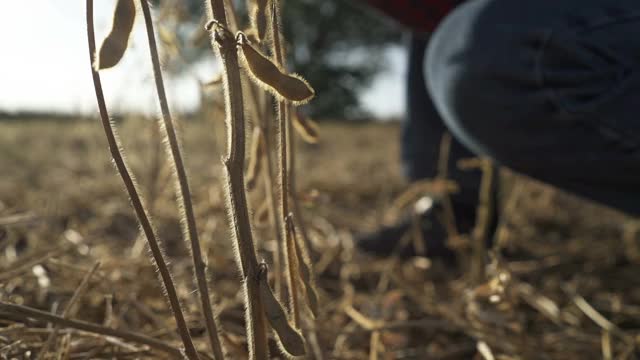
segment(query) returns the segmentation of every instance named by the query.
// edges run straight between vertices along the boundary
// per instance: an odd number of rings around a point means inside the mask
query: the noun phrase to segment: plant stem
[[[279,99],[278,104],[278,118],[279,132],[278,145],[280,157],[280,164],[281,206],[281,211],[280,216],[282,220],[281,230],[286,242],[283,246],[287,278],[289,297],[290,309],[295,326],[299,328],[300,322],[299,308],[297,298],[297,262],[295,258],[295,246],[293,243],[293,236],[287,228],[285,219],[290,213],[289,206],[290,186],[288,172],[290,166],[288,155],[291,151],[291,143],[290,135],[291,131],[290,120],[290,111],[285,101]],[[273,52],[276,65],[283,69],[286,68],[285,56],[280,33],[279,4],[278,0],[273,0],[272,23]]]
[[[472,232],[472,255],[471,264],[472,284],[480,284],[484,279],[486,273],[485,268],[486,263],[485,258],[487,251],[487,240],[489,235],[490,227],[495,208],[494,195],[496,178],[497,174],[493,165],[489,159],[481,158],[481,164],[482,176],[479,194],[479,201],[476,218],[476,223]]]
[[[258,124],[263,134],[265,152],[264,150],[263,158],[258,161],[263,161],[262,168],[267,170],[264,172],[264,183],[266,200],[270,206],[269,217],[269,221],[275,233],[276,243],[276,252],[274,258],[274,267],[275,289],[276,295],[279,299],[283,294],[281,266],[284,262],[282,255],[283,236],[281,232],[282,228],[278,221],[278,201],[274,195],[275,171],[272,155],[273,141],[273,133],[271,105],[269,101],[264,101],[265,105],[264,109],[260,109],[258,98],[257,87],[248,82],[249,89],[248,94],[251,100],[251,107],[256,115],[259,119]],[[264,93],[265,97],[271,95]]]
[[[105,102],[99,72],[93,67],[96,48],[95,41],[93,15],[93,0],[86,0],[86,12],[90,62],[94,86],[101,119],[111,154],[117,169],[123,181],[139,221],[147,239],[155,264],[158,270],[168,299],[177,324],[178,330],[185,348],[185,352],[188,358],[193,360],[199,357],[191,339],[173,281],[171,274],[165,261],[153,227],[137,190],[134,180],[127,167],[120,149],[118,140],[114,129],[111,124]]]
[[[284,235],[282,233],[283,226],[280,225],[278,214],[278,202],[274,193],[275,174],[274,163],[271,155],[273,146],[273,134],[272,127],[265,120],[263,128],[263,132],[265,140],[265,147],[266,149],[264,158],[265,166],[267,170],[265,176],[265,194],[270,205],[269,220],[272,226],[276,236],[276,253],[274,257],[274,267],[275,289],[276,295],[280,298],[283,294],[282,267],[284,263],[283,254]]]
[[[233,231],[237,246],[237,260],[244,282],[246,294],[246,316],[247,338],[249,346],[249,354],[251,359],[268,359],[267,328],[264,311],[260,295],[258,277],[259,272],[258,263],[253,240],[247,203],[244,176],[245,146],[245,123],[242,85],[235,40],[227,29],[227,22],[223,0],[211,0],[207,2],[209,19],[217,23],[212,33],[212,44],[220,59],[224,70],[225,98],[227,106],[227,129],[228,133],[227,156],[223,161],[226,172],[228,184],[226,193]]]
[[[295,147],[295,140],[292,138],[291,119],[288,119],[288,133],[290,137],[289,144],[290,142],[289,171],[289,181],[292,210],[295,222],[297,225],[302,236],[303,244],[305,251],[309,256],[311,261],[312,252],[312,248],[310,239],[308,235],[306,224],[302,216],[296,190]],[[293,111],[292,107],[289,111]]]
[[[272,154],[274,135],[273,117],[271,98],[269,93],[263,92],[262,110],[258,98],[257,87],[250,85],[249,95],[252,99],[252,104],[260,118],[259,122],[264,138],[265,149],[263,159],[263,168],[267,169],[264,182],[266,199],[270,206],[269,217],[269,221],[275,233],[276,245],[276,252],[274,255],[274,283],[276,296],[281,299],[284,291],[283,287],[282,274],[281,268],[285,261],[283,257],[283,252],[284,236],[281,232],[283,227],[280,223],[278,215],[279,211],[279,207],[278,200],[275,195],[274,185],[277,181],[275,171],[276,171],[274,161]]]
[[[274,185],[276,177],[272,154],[273,142],[272,107],[269,94],[265,92],[264,108],[260,110],[260,105],[258,99],[257,87],[248,82],[249,89],[248,94],[251,99],[251,104],[255,114],[259,117],[258,126],[260,127],[264,137],[264,155],[262,159],[263,163],[262,168],[266,170],[264,183],[266,200],[270,206],[269,217],[269,221],[275,233],[276,243],[276,252],[274,258],[274,266],[275,290],[276,296],[280,299],[283,293],[282,273],[281,268],[284,263],[283,254],[284,235],[281,233],[282,227],[278,221],[278,202],[274,193]]]
[[[163,120],[163,126],[168,142],[167,153],[172,159],[175,166],[174,169],[177,180],[176,189],[176,196],[184,213],[182,224],[191,250],[196,282],[200,298],[201,306],[204,317],[210,345],[216,360],[224,359],[224,353],[219,335],[218,326],[215,319],[207,282],[205,263],[203,259],[191,197],[191,194],[186,172],[166,94],[158,53],[153,24],[147,0],[140,0],[145,22],[156,87]]]

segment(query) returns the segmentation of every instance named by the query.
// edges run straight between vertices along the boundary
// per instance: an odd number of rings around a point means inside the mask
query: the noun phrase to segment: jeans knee
[[[474,62],[473,46],[470,35],[474,30],[471,26],[472,21],[469,6],[466,4],[461,6],[447,17],[432,36],[427,52],[425,68],[428,89],[437,109],[450,131],[466,146],[475,153],[484,153],[482,141],[478,141],[476,128],[481,117],[466,112],[474,102],[473,89],[481,86],[478,82],[479,76],[473,74],[471,68]]]
[[[544,33],[529,28],[509,15],[517,14],[517,6],[513,1],[493,0],[474,0],[462,5],[447,17],[433,35],[427,52],[426,69],[429,92],[446,125],[461,143],[477,154],[490,156],[505,162],[517,147],[514,140],[518,137],[526,138],[525,130],[538,117],[547,115],[546,100],[537,88],[538,84],[535,71],[537,48],[544,42]]]

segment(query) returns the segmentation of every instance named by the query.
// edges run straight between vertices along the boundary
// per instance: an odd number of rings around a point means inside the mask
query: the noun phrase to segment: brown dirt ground
[[[326,359],[635,359],[640,327],[640,240],[637,221],[506,172],[501,206],[505,208],[500,230],[500,244],[518,256],[508,259],[494,257],[487,265],[485,274],[470,274],[471,250],[468,236],[458,239],[461,268],[449,271],[440,264],[420,257],[403,262],[394,257],[373,260],[353,250],[353,233],[374,229],[388,211],[391,203],[406,187],[400,174],[397,124],[352,124],[323,122],[319,145],[298,144],[298,190],[312,239],[321,310],[315,323],[307,324],[305,334],[315,334],[311,352]],[[149,335],[178,346],[173,319],[158,284],[154,270],[140,242],[137,222],[120,180],[111,163],[100,125],[96,119],[55,121],[39,120],[0,121],[0,301],[61,313],[84,274],[99,260],[101,265],[75,310],[73,318]],[[245,357],[243,301],[229,237],[222,191],[220,161],[224,134],[221,124],[196,120],[182,123],[183,141],[204,252],[208,256],[211,285],[231,359]],[[207,350],[192,279],[189,257],[182,240],[169,169],[153,120],[136,118],[118,124],[129,162],[148,204],[171,261],[171,266],[197,347]],[[163,358],[162,354],[131,342],[64,328],[50,354],[66,358]],[[51,330],[47,323],[0,311],[0,354],[5,358],[34,358]],[[270,261],[274,240],[268,227],[255,225],[261,256]],[[253,211],[263,202],[259,190],[250,197]]]

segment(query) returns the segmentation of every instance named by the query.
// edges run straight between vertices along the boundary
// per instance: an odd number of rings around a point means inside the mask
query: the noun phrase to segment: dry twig
[[[119,173],[123,181],[139,221],[147,239],[149,247],[153,256],[153,261],[159,271],[163,286],[170,304],[185,348],[186,354],[190,359],[199,359],[198,355],[190,335],[175,288],[171,274],[167,266],[158,240],[155,231],[139,194],[133,177],[128,169],[123,156],[115,130],[110,121],[104,97],[99,72],[93,67],[96,48],[94,31],[93,12],[93,0],[86,0],[86,14],[89,49],[89,55],[94,86],[102,123],[109,146],[110,152]]]

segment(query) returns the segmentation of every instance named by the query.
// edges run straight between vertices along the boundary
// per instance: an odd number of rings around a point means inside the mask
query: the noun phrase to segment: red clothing
[[[429,32],[433,31],[442,19],[456,6],[462,1],[458,0],[365,0],[368,4],[380,10],[398,21],[402,24],[416,31]]]

